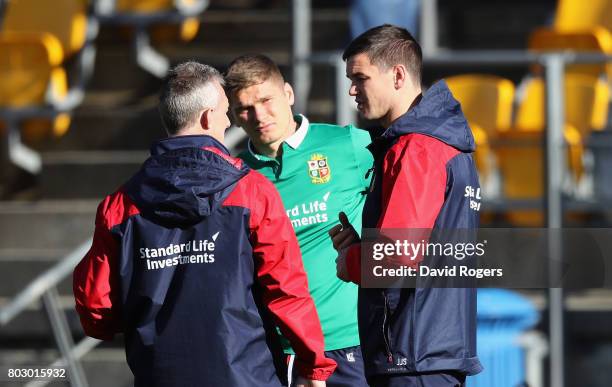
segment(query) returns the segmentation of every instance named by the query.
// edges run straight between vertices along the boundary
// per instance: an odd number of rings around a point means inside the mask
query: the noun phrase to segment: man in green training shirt
[[[365,147],[370,143],[369,133],[351,126],[344,127],[335,125],[311,123],[302,115],[293,115],[294,94],[290,85],[286,83],[276,64],[264,55],[245,55],[235,59],[230,65],[226,74],[226,86],[236,124],[242,127],[250,138],[248,149],[239,155],[250,167],[258,171],[272,181],[280,193],[288,215],[298,238],[309,283],[309,288],[315,303],[324,333],[326,355],[339,363],[336,371],[327,381],[327,387],[367,387],[359,342],[357,319],[357,287],[336,277],[335,259],[337,255],[327,234],[329,229],[337,223],[337,214],[344,211],[356,230],[360,230],[362,209],[365,199],[365,192],[369,185],[368,170],[372,165],[372,155]],[[288,374],[291,379],[293,354],[287,340],[282,340],[289,367]]]

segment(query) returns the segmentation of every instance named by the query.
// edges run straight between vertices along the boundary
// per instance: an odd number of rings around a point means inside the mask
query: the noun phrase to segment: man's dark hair
[[[283,76],[275,62],[265,55],[257,54],[247,54],[238,57],[231,62],[225,74],[226,88],[229,94],[233,94],[241,90],[264,82],[270,79],[277,80],[281,85],[285,82]]]
[[[366,54],[372,64],[376,65],[379,69],[385,71],[397,64],[404,64],[418,86],[421,82],[422,64],[422,54],[421,47],[412,35],[406,29],[389,24],[385,24],[370,29],[366,31],[353,40],[344,51],[342,57],[345,61],[354,56],[362,53]]]
[[[163,125],[169,136],[174,136],[182,129],[194,124],[198,118],[198,113],[207,108],[214,108],[218,103],[220,96],[214,85],[215,80],[223,87],[224,83],[222,75],[213,67],[193,61],[189,61],[178,65],[169,71],[163,82],[159,104],[159,110]]]

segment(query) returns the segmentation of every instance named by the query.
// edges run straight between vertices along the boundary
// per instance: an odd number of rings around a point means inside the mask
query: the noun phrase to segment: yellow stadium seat
[[[503,78],[491,75],[473,74],[468,74],[449,77],[445,79],[450,89],[455,97],[461,104],[464,113],[470,124],[476,124],[486,131],[487,135],[491,138],[496,138],[498,132],[507,130],[511,127],[512,113],[512,109],[514,98],[514,86],[511,81]]]
[[[605,126],[608,113],[609,89],[607,83],[598,77],[577,73],[567,73],[565,77],[564,93],[565,97],[565,121],[577,129],[582,137],[587,137],[591,130],[602,130]],[[542,78],[535,77],[527,80],[524,86],[523,97],[518,106],[515,123],[515,127],[523,131],[542,131],[545,127],[545,84]]]
[[[208,0],[117,0],[113,9],[99,6],[94,8],[99,19],[102,23],[119,25],[132,28],[134,32],[134,39],[136,50],[136,59],[139,65],[150,73],[158,77],[164,77],[169,66],[169,61],[154,49],[150,42],[152,40],[156,43],[172,42],[178,40],[186,42],[193,40],[199,31],[200,22],[198,16],[208,5]]]
[[[496,149],[500,171],[502,175],[502,192],[505,199],[517,200],[542,199],[543,191],[543,162],[542,158],[543,150],[542,133],[534,132],[508,131],[500,134],[500,142]],[[506,216],[513,225],[527,227],[543,227],[543,216],[541,210],[513,210],[506,212]]]
[[[500,134],[500,141],[496,147],[498,162],[503,181],[502,188],[503,195],[506,199],[517,200],[542,200],[544,193],[544,177],[543,170],[544,144],[543,131],[531,131],[511,130]],[[568,124],[564,130],[564,137],[569,146],[567,155],[570,169],[574,171],[582,171],[582,149],[581,136],[577,129]],[[512,210],[505,213],[507,218],[515,226],[532,227],[542,227],[544,223],[542,210]]]
[[[54,35],[61,44],[65,57],[70,57],[81,50],[86,42],[87,32],[87,19],[86,4],[79,0],[11,0],[7,5],[2,25],[2,32],[19,32],[38,33],[45,32]]]
[[[53,79],[52,75],[55,70],[59,69],[63,60],[63,51],[59,41],[52,35],[45,33],[9,33],[0,35],[0,105],[6,107],[22,107],[34,103],[40,104],[44,103],[48,85]],[[55,87],[61,87],[65,89],[65,85]]]
[[[612,35],[607,28],[600,26],[594,26],[587,30],[575,31],[558,31],[554,29],[546,28],[538,28],[530,34],[528,45],[529,49],[540,50],[555,50],[574,49],[580,51],[610,52],[612,49]]]
[[[545,91],[545,84],[542,78],[534,77],[527,80],[519,94],[523,95],[517,109],[514,127],[509,131],[500,134],[500,145],[495,148],[503,183],[502,190],[505,197],[512,199],[537,199],[543,196],[543,177],[542,166],[544,130],[546,126]],[[609,90],[605,81],[598,77],[586,74],[569,72],[564,76],[565,112],[564,138],[567,145],[567,162],[574,181],[579,182],[584,172],[582,160],[585,140],[592,130],[604,129],[608,112]],[[538,211],[511,211],[507,215],[514,224],[532,226],[541,225],[543,221],[542,214]],[[503,145],[509,143],[513,145]]]
[[[173,0],[118,0],[116,3],[116,7],[117,11],[122,12],[149,13],[153,12],[157,12],[161,10],[168,10],[173,8]]]
[[[612,53],[612,34],[606,27],[596,26],[588,30],[578,31],[560,31],[548,28],[538,28],[530,35],[528,45],[529,49],[537,51],[565,51],[570,50],[582,52]],[[570,72],[583,73],[595,76],[600,76],[608,72],[609,76],[612,75],[612,64],[598,63],[591,64],[571,64],[566,67],[566,72]],[[541,73],[541,66],[537,65],[535,73]]]
[[[66,97],[68,88],[66,73],[61,65],[63,57],[61,45],[54,36],[46,33],[37,34],[33,33],[8,33],[0,35],[0,108],[11,109],[42,107],[48,104],[49,100],[60,101]],[[49,120],[31,119],[23,122],[22,131],[24,138],[31,142],[39,140],[51,130],[52,135],[61,136],[66,132],[70,123],[70,116],[65,113],[59,113]],[[32,116],[38,115],[32,111]]]
[[[187,17],[177,25],[162,24],[158,24],[153,27],[151,34],[155,42],[164,42],[176,40],[178,39],[185,42],[193,40],[196,36],[199,30],[200,22],[198,17]],[[164,12],[172,12],[175,8],[175,0],[117,0],[116,11],[121,13],[152,14]],[[192,6],[196,4],[196,0],[182,0],[186,6]]]
[[[13,158],[10,144],[14,144],[15,149],[25,150],[19,154],[33,155],[30,160],[36,158],[33,152],[21,143],[22,137],[28,144],[52,136],[61,136],[67,131],[70,123],[70,112],[82,99],[84,83],[93,65],[93,55],[81,56],[87,45],[89,49],[88,20],[85,1],[81,0],[12,0],[5,5],[4,16],[0,29],[0,128],[3,136],[10,136],[9,149],[3,149],[15,164],[19,164],[20,157]],[[68,80],[64,66],[68,58],[75,58],[74,62],[81,72],[76,77],[75,87],[69,87]],[[39,161],[23,163],[23,167],[31,172],[37,173]]]
[[[559,0],[557,6],[554,23],[554,29],[562,32],[581,31],[588,30],[596,26],[602,26],[611,29],[612,25],[612,0]]]
[[[508,130],[511,125],[514,94],[514,86],[511,81],[497,76],[478,74],[468,74],[449,77],[445,79],[453,95],[461,104],[462,109],[471,127],[477,146],[475,154],[475,159],[483,184],[487,184],[495,165],[494,156],[491,151],[490,141],[497,139],[498,133]]]
[[[152,27],[151,32],[152,40],[157,44],[162,44],[175,41],[190,42],[197,36],[200,28],[200,19],[195,17],[191,17],[186,19],[177,25],[173,25],[157,24]]]
[[[546,51],[570,50],[582,52],[592,52],[612,54],[612,0],[559,0],[558,2],[553,26],[549,28],[540,28],[534,31],[530,37],[528,47],[533,50]],[[566,72],[580,72],[597,76],[606,74],[609,82],[609,87],[612,87],[612,63],[578,64],[571,64],[566,67]],[[541,66],[533,66],[537,73],[541,73]]]
[[[474,137],[476,148],[474,155],[475,162],[480,175],[482,177],[486,180],[490,175],[492,171],[492,167],[491,157],[493,157],[491,150],[489,140],[486,131],[476,124],[470,124],[471,129]]]
[[[565,77],[565,118],[566,128],[564,134],[568,148],[568,165],[577,183],[583,175],[582,157],[584,146],[584,142],[592,129],[598,130],[603,129],[607,115],[608,88],[605,82],[596,77],[580,74],[568,73]],[[543,131],[546,125],[545,94],[545,83],[540,77],[528,79],[524,88],[524,95],[517,109],[515,127],[517,131],[539,133],[543,137]]]
[[[183,0],[178,2],[174,0],[117,0],[116,5],[116,10],[120,12],[146,13],[150,13],[171,11],[177,8],[186,7],[192,7],[197,5],[202,0]]]

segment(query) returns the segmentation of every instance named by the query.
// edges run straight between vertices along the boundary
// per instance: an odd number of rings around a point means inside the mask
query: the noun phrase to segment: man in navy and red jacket
[[[137,174],[116,192],[104,199],[98,208],[93,245],[74,271],[74,294],[83,329],[90,336],[107,340],[120,332],[124,332],[127,360],[138,386],[234,386],[282,386],[275,361],[282,358],[274,325],[278,326],[296,351],[302,386],[324,386],[336,363],[324,356],[323,336],[314,304],[310,296],[297,241],[278,194],[267,179],[230,156],[222,142],[228,125],[228,100],[222,88],[223,79],[214,68],[194,62],[186,62],[171,70],[164,83],[160,100],[160,114],[169,137],[154,144],[150,156]]]
[[[422,57],[420,47],[407,30],[389,25],[384,25],[370,29],[352,41],[343,54],[351,84],[349,94],[356,98],[359,111],[365,118],[379,122],[383,128],[374,134],[373,142],[369,147],[374,155],[373,180],[363,211],[363,229],[376,229],[386,236],[385,230],[403,230],[407,233],[437,230],[475,230],[478,226],[478,209],[464,193],[478,188],[478,177],[471,154],[475,148],[473,136],[459,105],[443,81],[436,83],[425,94],[420,91]],[[466,376],[479,373],[482,368],[476,354],[476,289],[467,287],[461,288],[421,287],[413,288],[368,288],[362,285],[359,290],[358,317],[361,342],[368,381],[373,387],[422,386],[451,387],[463,385]],[[341,213],[341,224],[329,231],[339,254],[337,261],[338,276],[346,281],[361,282],[361,250],[355,233]],[[418,260],[410,263],[414,267]]]

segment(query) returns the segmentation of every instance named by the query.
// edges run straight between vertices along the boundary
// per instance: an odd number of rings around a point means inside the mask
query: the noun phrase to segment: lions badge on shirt
[[[321,184],[329,182],[331,178],[331,171],[329,166],[327,157],[321,154],[313,154],[308,162],[307,160],[309,177],[310,177],[313,184]]]

